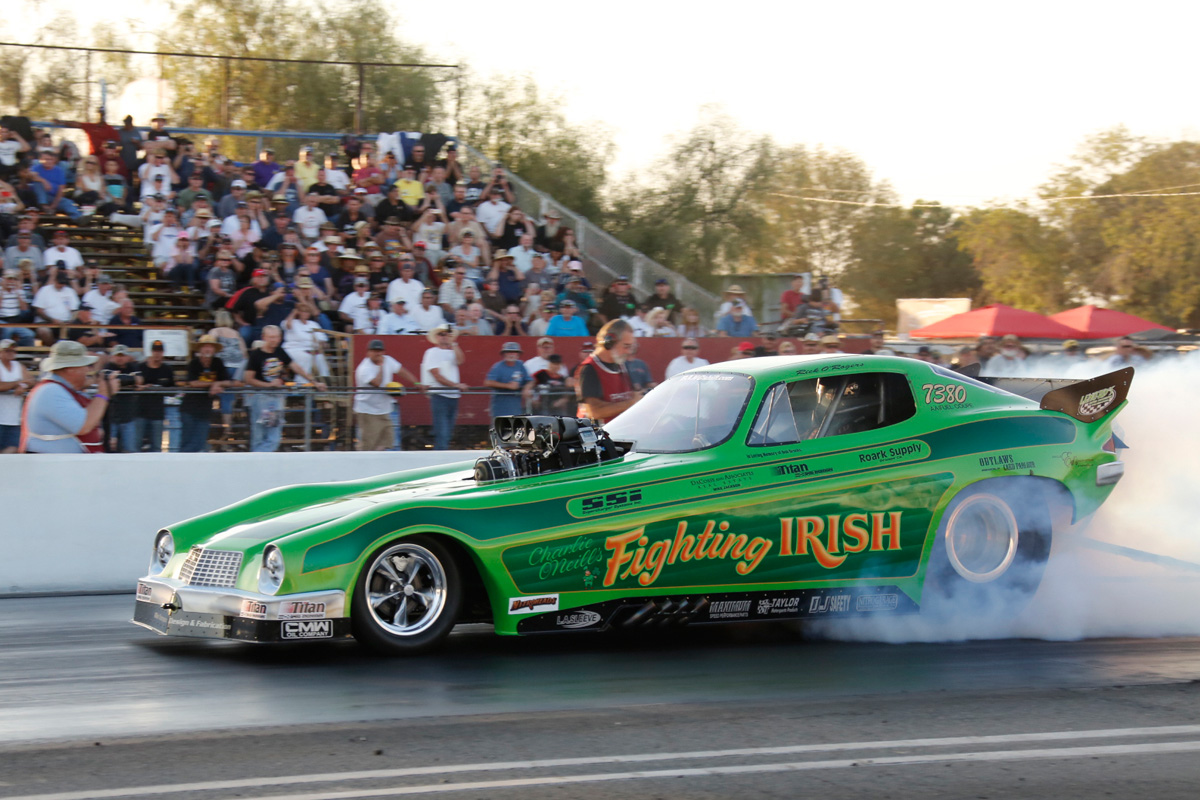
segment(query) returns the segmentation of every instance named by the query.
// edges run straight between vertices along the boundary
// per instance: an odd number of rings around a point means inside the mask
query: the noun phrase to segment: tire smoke
[[[1130,449],[1122,451],[1126,474],[1093,518],[1056,533],[1042,583],[1034,598],[990,596],[973,607],[958,606],[951,615],[942,611],[918,615],[810,622],[805,631],[823,638],[901,643],[1010,638],[1065,640],[1100,637],[1152,637],[1200,635],[1200,456],[1200,354],[1138,366],[1125,409],[1118,415],[1116,428]],[[1034,364],[1028,377],[1049,377]],[[1073,373],[1069,377],[1083,379],[1092,375]]]

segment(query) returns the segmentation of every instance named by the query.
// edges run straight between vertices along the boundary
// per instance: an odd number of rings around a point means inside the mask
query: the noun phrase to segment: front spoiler
[[[350,621],[345,615],[345,593],[339,590],[272,596],[232,589],[180,585],[175,579],[147,578],[139,580],[133,622],[163,635],[225,639],[256,642],[278,642],[344,638],[351,637]]]

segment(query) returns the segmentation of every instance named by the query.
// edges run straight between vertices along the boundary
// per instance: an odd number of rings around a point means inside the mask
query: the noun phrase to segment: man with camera
[[[139,398],[130,390],[141,385],[142,379],[139,367],[133,356],[133,352],[125,345],[117,344],[110,347],[108,363],[109,369],[104,372],[105,377],[115,377],[120,388],[127,390],[122,394],[111,398],[106,420],[110,452],[137,452],[141,449],[138,437],[137,410]]]
[[[99,358],[88,354],[85,347],[77,342],[64,340],[55,343],[51,348],[49,357],[43,360],[41,368],[45,376],[29,393],[22,419],[20,453],[95,453],[103,450],[101,424],[112,398],[122,389],[116,376],[101,375],[98,392],[91,398],[81,393],[87,381],[88,369]]]

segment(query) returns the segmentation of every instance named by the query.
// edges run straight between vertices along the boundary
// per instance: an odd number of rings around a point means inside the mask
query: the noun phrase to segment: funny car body
[[[572,418],[517,416],[494,420],[492,453],[472,463],[406,471],[363,480],[282,487],[158,531],[149,572],[137,585],[134,622],[163,634],[254,641],[292,641],[351,637],[386,653],[412,653],[438,644],[458,622],[488,622],[502,635],[673,625],[914,613],[936,605],[953,610],[990,591],[1026,597],[1036,590],[1054,533],[1095,512],[1124,472],[1113,418],[1125,404],[1132,368],[1051,389],[1038,402],[925,362],[885,356],[832,355],[746,359],[684,372],[659,386],[606,426]]]

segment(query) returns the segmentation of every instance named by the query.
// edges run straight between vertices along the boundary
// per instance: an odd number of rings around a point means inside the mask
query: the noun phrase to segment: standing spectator
[[[625,363],[626,368],[635,391],[643,394],[658,384],[654,381],[649,365],[643,360],[637,357],[638,343],[636,339]]]
[[[307,145],[300,148],[298,159],[294,165],[294,174],[299,183],[301,193],[307,193],[311,185],[317,182],[318,178],[319,166],[313,158],[313,147]]]
[[[20,451],[30,453],[97,453],[103,450],[103,434],[100,426],[109,405],[109,399],[121,391],[116,376],[100,378],[100,390],[92,399],[81,393],[87,381],[88,369],[99,358],[88,354],[85,347],[77,342],[62,340],[51,346],[49,357],[40,364],[44,376],[30,392],[26,399],[22,422]]]
[[[11,129],[6,126],[0,125],[0,180],[10,181],[15,178],[18,165],[22,158],[22,154],[30,151],[30,144],[16,131]]]
[[[248,357],[243,379],[246,384],[260,390],[251,394],[249,398],[249,409],[251,425],[251,452],[273,452],[277,450],[282,437],[283,412],[286,395],[282,392],[289,372],[299,376],[315,386],[319,391],[324,391],[326,387],[324,383],[315,380],[302,368],[292,363],[291,357],[281,348],[282,332],[278,326],[268,325],[262,329],[262,346],[252,351]]]
[[[717,328],[718,335],[739,338],[748,337],[754,335],[757,325],[753,317],[748,313],[744,304],[739,301],[732,304],[729,313],[720,318]]]
[[[493,186],[486,202],[480,203],[475,212],[475,217],[484,228],[490,238],[494,241],[502,236],[511,205],[503,200],[504,192],[500,186]]]
[[[1146,359],[1137,353],[1133,340],[1127,337],[1122,337],[1117,342],[1115,350],[1111,356],[1104,360],[1103,365],[1106,370],[1115,370],[1130,366],[1140,366],[1146,363]],[[1001,354],[1003,355],[1003,348]]]
[[[17,452],[20,443],[21,421],[21,412],[25,396],[29,391],[34,382],[22,364],[15,360],[17,342],[13,338],[0,339],[0,454],[9,454]]]
[[[783,322],[796,318],[800,310],[806,304],[807,296],[803,290],[806,279],[805,274],[795,274],[790,283],[790,288],[781,294],[780,301]]]
[[[214,335],[203,335],[197,341],[197,353],[188,364],[186,386],[196,391],[185,393],[180,409],[182,427],[180,452],[205,452],[207,448],[214,398],[218,398],[230,384],[231,379],[227,368],[216,354],[219,342]]]
[[[894,355],[894,351],[886,347],[885,342],[885,332],[881,330],[872,331],[867,349],[863,351],[863,355]],[[972,354],[975,354],[975,348],[972,348]]]
[[[580,364],[576,374],[576,395],[579,402],[577,416],[604,422],[610,421],[640,400],[642,395],[635,391],[629,374],[625,367],[625,362],[634,349],[635,337],[628,322],[617,319],[605,324],[598,333],[596,349]]]
[[[385,354],[383,342],[375,338],[368,346],[368,355],[355,369],[355,385],[359,389],[355,392],[353,408],[360,431],[359,449],[365,451],[382,451],[393,447],[395,432],[391,416],[395,401],[388,391],[392,383],[398,378],[412,385],[418,385],[414,376],[395,359]]]
[[[253,165],[253,170],[255,182],[259,187],[266,188],[276,173],[282,171],[283,167],[275,159],[275,154],[273,148],[267,147],[262,150],[257,161]]]
[[[549,357],[554,351],[554,340],[546,335],[537,340],[536,344],[537,350],[537,355],[525,361],[524,365],[528,374],[532,377],[539,371],[548,368],[549,364]]]
[[[147,440],[150,452],[161,452],[165,410],[165,402],[166,394],[164,390],[175,386],[174,369],[165,364],[165,352],[163,342],[156,340],[151,344],[149,356],[138,367],[142,380],[137,388],[141,393],[139,397],[136,412],[136,453]]]
[[[127,391],[111,399],[106,417],[109,443],[108,452],[123,452],[130,453],[139,452],[137,412],[139,400],[136,391]],[[126,378],[126,386],[136,387],[142,383],[139,367],[130,348],[122,344],[115,344],[110,348],[107,367]]]
[[[588,332],[584,320],[574,315],[577,309],[575,302],[569,299],[563,299],[558,304],[559,313],[550,320],[546,330],[546,336],[587,336]]]
[[[1020,342],[1020,338],[1013,334],[1006,334],[1001,339],[999,353],[987,361],[981,372],[990,377],[1011,377],[1023,373],[1023,363],[1028,354]]]
[[[530,399],[532,386],[529,374],[520,360],[521,348],[517,342],[505,342],[501,349],[501,360],[492,366],[486,376],[485,385],[492,389],[490,412],[492,417],[516,415],[522,414]]]
[[[668,365],[665,372],[665,376],[668,380],[681,372],[694,368],[709,365],[709,361],[698,355],[699,346],[697,341],[692,337],[684,340],[681,346],[681,354],[672,360]]]
[[[462,391],[469,387],[460,381],[459,368],[466,356],[454,340],[453,333],[449,325],[441,324],[431,330],[427,337],[434,346],[425,351],[421,366],[421,383],[428,387],[433,423],[435,450],[448,450],[456,422],[459,399]]]

